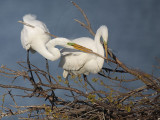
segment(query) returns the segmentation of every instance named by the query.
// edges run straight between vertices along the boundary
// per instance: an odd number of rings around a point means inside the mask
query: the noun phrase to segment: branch
[[[13,88],[23,90],[30,91],[34,91],[34,89],[24,87],[13,85],[6,85],[0,84],[0,87],[5,88]]]
[[[138,88],[127,93],[127,96],[126,96],[118,102],[121,103],[130,97],[134,95],[132,94],[135,94],[144,90],[145,89],[147,89],[147,86],[143,86],[143,87]],[[121,95],[121,97],[122,97],[122,96]]]
[[[18,21],[18,22],[23,24],[29,27],[35,28],[36,27],[32,25],[22,21]],[[54,35],[46,31],[45,32],[45,33],[52,37],[56,38],[57,36]]]
[[[111,58],[112,57],[114,59],[115,63],[116,63],[127,72],[137,77],[144,83],[152,89],[158,91],[159,93],[160,89],[159,83],[155,82],[157,81],[152,79],[152,78],[156,78],[148,74],[143,72],[144,73],[137,71],[139,70],[135,70],[128,67],[117,58],[108,48],[107,51]],[[95,34],[92,29],[89,21],[86,14],[84,12],[76,3],[72,2],[72,3],[75,7],[79,9],[82,14],[84,18],[87,23],[87,25],[82,22],[78,20],[76,20],[79,24],[86,28],[94,37],[95,35]],[[108,60],[106,57],[102,57],[107,60]],[[97,56],[101,57],[100,55]],[[94,54],[96,54],[95,52]]]
[[[128,73],[126,71],[122,70],[116,70],[115,68],[115,70],[108,68],[103,68],[105,67],[101,68],[107,72],[113,72],[124,73]]]
[[[88,19],[86,14],[84,12],[75,2],[71,1],[74,6],[81,12],[84,17],[84,18],[87,23],[87,25],[80,21],[76,19],[73,19],[80,24],[88,30],[91,34],[91,35],[95,36],[95,34],[92,29],[91,26],[91,25]]]

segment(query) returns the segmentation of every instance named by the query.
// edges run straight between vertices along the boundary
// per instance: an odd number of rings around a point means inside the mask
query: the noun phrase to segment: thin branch
[[[116,77],[114,78],[104,74],[105,73],[99,72],[98,74],[102,76],[111,80],[113,80],[123,82],[132,82],[138,80],[138,78],[130,79],[119,79]]]
[[[123,97],[124,98],[120,100],[119,103],[121,103],[130,97],[134,95],[132,94],[135,94],[144,90],[145,89],[147,89],[147,86],[143,86],[139,88],[138,88],[127,93],[127,96]]]
[[[122,70],[116,70],[115,68],[115,70],[108,68],[103,68],[105,67],[101,68],[107,72],[113,72],[124,73],[128,73],[126,71]]]
[[[91,26],[91,25],[88,18],[87,17],[87,16],[84,12],[75,2],[71,1],[74,6],[81,12],[84,17],[84,18],[86,21],[87,25],[80,21],[76,19],[73,19],[80,24],[88,30],[91,34],[91,35],[95,36],[95,34],[92,29]]]
[[[35,28],[36,27],[32,25],[22,21],[18,21],[18,22],[23,24],[29,27]],[[54,35],[46,31],[45,32],[45,33],[52,37],[56,38],[57,36]]]
[[[23,90],[30,91],[34,91],[34,89],[24,87],[13,85],[6,85],[0,84],[0,87],[5,88],[13,88]]]

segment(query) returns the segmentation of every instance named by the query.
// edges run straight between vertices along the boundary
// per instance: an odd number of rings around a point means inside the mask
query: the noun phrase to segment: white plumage
[[[83,74],[87,75],[90,73],[96,74],[97,73],[101,70],[104,63],[104,59],[91,53],[87,53],[79,51],[73,49],[63,48],[61,52],[62,55],[61,58],[59,65],[60,68],[61,66],[64,70],[63,75],[64,78],[66,78],[69,72],[70,73],[76,75]],[[104,49],[101,43],[100,44],[100,39],[102,36],[103,40],[105,46],[107,44],[108,36],[108,31],[107,27],[103,25],[98,29],[96,33],[95,38],[94,40],[90,38],[86,37],[77,38],[77,39],[70,41],[72,42],[80,45],[90,49],[94,52],[99,54],[102,56],[104,56]],[[63,41],[65,39],[66,42],[68,40],[65,38],[56,38],[56,41],[61,40]],[[51,40],[54,41],[54,40],[55,39]]]
[[[23,47],[27,50],[31,50],[31,52],[35,52],[36,51],[44,57],[49,60],[54,61],[60,58],[61,57],[59,65],[59,67],[61,67],[64,69],[63,76],[65,79],[69,73],[76,75],[83,74],[87,75],[90,73],[96,74],[97,73],[101,70],[104,63],[104,59],[96,55],[91,53],[87,53],[77,50],[72,46],[68,45],[69,42],[78,44],[79,45],[83,46],[90,49],[94,52],[99,54],[104,57],[104,49],[100,41],[100,40],[102,36],[105,47],[107,45],[108,37],[108,30],[106,26],[101,26],[97,31],[94,40],[90,38],[86,37],[84,37],[78,38],[74,40],[70,40],[65,38],[57,38],[50,40],[51,39],[49,35],[44,32],[49,32],[46,26],[43,22],[36,20],[36,16],[29,14],[28,14],[23,17],[23,21],[29,24],[34,26],[34,28],[24,25],[24,26],[21,32],[21,40]],[[57,45],[61,45],[59,46],[65,47],[61,51],[58,49],[54,47]]]
[[[40,53],[41,52],[41,48],[45,47],[45,45],[51,38],[50,36],[45,33],[45,32],[49,32],[45,24],[42,22],[36,19],[36,16],[31,14],[26,14],[23,18],[23,20],[24,22],[34,26],[34,28],[24,25],[22,30],[21,33],[21,42],[24,49],[29,50],[33,53],[36,51]]]
[[[24,49],[29,50],[33,53],[36,51],[37,52],[47,59],[53,61],[54,61],[60,58],[61,55],[60,52],[55,46],[58,45],[69,48],[73,49],[73,47],[66,44],[71,41],[67,40],[51,40],[51,37],[47,34],[45,33],[48,32],[49,34],[49,31],[44,23],[38,20],[37,20],[35,15],[28,14],[24,16],[23,19],[24,22],[33,26],[35,27],[33,28],[29,26],[24,25],[24,26],[21,32],[21,42]]]

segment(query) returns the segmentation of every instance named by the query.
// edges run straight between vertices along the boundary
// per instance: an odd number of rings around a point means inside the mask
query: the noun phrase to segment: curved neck
[[[58,45],[59,46],[61,46],[65,48],[75,49],[71,46],[67,45],[68,42],[72,42],[68,39],[59,37],[51,40],[46,44],[47,48],[50,47],[54,47]]]
[[[59,49],[55,48],[56,45],[63,46],[61,47],[69,48],[73,49],[73,48],[72,46],[68,46],[67,43],[71,41],[65,38],[56,38],[51,40],[45,45],[43,43],[42,45],[38,45],[38,47],[36,46],[37,48],[36,49],[34,48],[37,52],[38,52],[44,57],[49,60],[54,61],[60,58],[61,57],[61,53],[60,53]]]
[[[102,30],[100,29],[98,29],[95,36],[95,42],[97,49],[97,53],[103,56],[104,56],[104,49],[100,41],[102,34]],[[100,69],[101,68],[102,68],[104,61],[104,59],[100,57],[95,58],[98,59],[96,60],[100,62],[97,62],[97,63]]]
[[[101,44],[100,41],[101,35],[102,37],[102,32],[98,29],[95,36],[95,41],[97,45],[100,44]]]
[[[57,60],[60,56],[60,53],[58,49],[56,48],[49,48],[47,49],[45,44],[43,43],[40,44],[39,42],[38,46],[36,43],[36,45],[32,45],[32,49],[34,49],[36,51],[44,57],[49,60],[53,61]]]
[[[104,50],[102,45],[100,41],[102,34],[102,33],[101,29],[98,29],[95,36],[95,42],[97,49],[97,53],[102,54],[100,55],[104,56]]]
[[[32,49],[33,49],[43,56],[44,57],[49,60],[54,61],[60,58],[61,57],[61,53],[60,53],[59,49],[55,48],[56,45],[62,46],[62,47],[74,49],[72,46],[67,45],[68,41],[69,42],[71,41],[65,38],[57,38],[50,40],[45,46],[45,43],[42,43],[36,42],[36,44],[32,44]]]

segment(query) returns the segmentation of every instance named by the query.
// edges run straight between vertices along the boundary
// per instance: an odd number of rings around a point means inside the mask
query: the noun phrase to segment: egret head
[[[100,30],[101,34],[102,39],[103,37],[103,42],[107,43],[108,39],[108,28],[104,25],[103,25],[96,31]]]
[[[27,15],[23,16],[23,21],[26,22],[36,20],[36,16],[32,14],[25,14]]]
[[[102,37],[103,42],[106,54],[106,57],[108,57],[108,51],[107,50],[108,46],[107,48],[108,36],[108,30],[107,26],[103,25],[97,30],[96,36],[97,35],[98,35]]]

